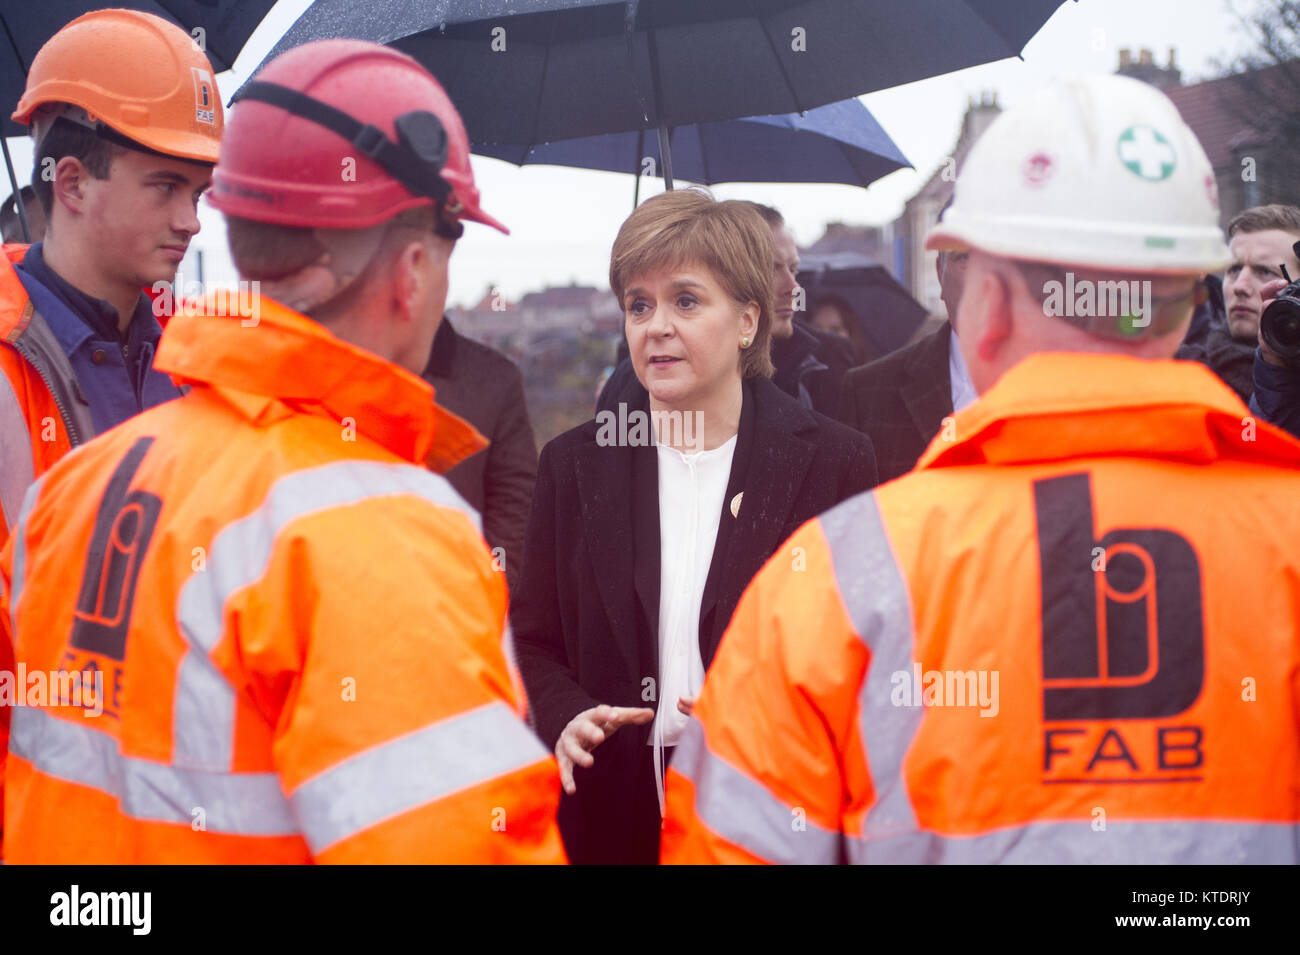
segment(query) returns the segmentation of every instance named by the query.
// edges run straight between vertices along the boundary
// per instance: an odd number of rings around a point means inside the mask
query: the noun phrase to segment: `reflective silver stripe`
[[[30,433],[22,407],[19,402],[7,374],[0,370],[0,507],[8,530],[13,527],[26,490],[34,482],[35,474]]]
[[[849,845],[849,859],[854,863],[1039,864],[1297,864],[1300,860],[1300,826],[1294,823],[1171,821],[1108,821],[1104,831],[1093,831],[1090,819],[1073,822],[1043,822],[969,837],[947,837],[923,831],[891,839]]]
[[[208,832],[254,836],[288,836],[298,834],[297,824],[275,773],[209,773],[184,769],[122,755],[114,738],[89,726],[92,721],[79,713],[70,720],[58,718],[39,708],[20,706],[12,708],[10,751],[44,774],[96,790],[114,798],[125,816],[144,821],[191,825],[202,809],[204,826]]]
[[[538,739],[504,703],[490,703],[365,750],[333,766],[300,785],[290,798],[313,855],[359,832],[392,817],[545,760],[548,754]],[[488,827],[492,820],[484,818],[480,824]]]
[[[236,592],[256,582],[265,573],[276,537],[291,523],[307,515],[383,496],[408,494],[466,513],[481,535],[480,517],[443,477],[413,465],[350,460],[290,473],[272,484],[258,509],[223,528],[213,540],[204,570],[195,572],[181,588],[177,606],[178,626],[190,646],[179,668],[173,716],[174,763],[191,768],[222,772],[232,767],[236,693],[208,656],[222,635],[224,605]]]
[[[826,864],[837,862],[841,836],[806,819],[797,820],[793,809],[776,798],[762,785],[709,751],[700,721],[691,719],[680,739],[671,763],[671,769],[692,780],[695,787],[694,813],[710,830],[733,844],[768,862],[787,864]]]
[[[9,603],[11,627],[11,638],[16,642],[18,633],[17,624],[18,607],[25,583],[26,543],[25,539],[27,522],[45,481],[45,474],[28,489],[11,534],[14,539],[11,588]]]
[[[822,515],[819,520],[829,547],[838,588],[855,631],[872,653],[869,667],[859,694],[859,728],[876,797],[864,821],[864,839],[873,840],[915,832],[919,827],[906,789],[901,762],[918,731],[924,708],[894,706],[891,701],[891,675],[897,671],[911,672],[915,641],[909,590],[893,555],[874,493],[857,495]]]

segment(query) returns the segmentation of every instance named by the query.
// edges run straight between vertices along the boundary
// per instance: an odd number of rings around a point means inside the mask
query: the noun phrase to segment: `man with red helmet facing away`
[[[461,120],[439,84],[408,56],[371,43],[335,39],[296,48],[271,63],[242,92],[232,112],[214,175],[213,204],[226,215],[233,258],[243,280],[261,284],[251,302],[209,299],[202,315],[179,314],[164,334],[155,364],[191,387],[187,394],[104,435],[46,474],[28,494],[0,566],[0,610],[26,671],[102,676],[101,717],[61,702],[12,708],[6,819],[8,862],[561,862],[556,765],[522,721],[504,653],[506,589],[481,538],[478,518],[440,474],[484,443],[468,424],[436,406],[421,372],[445,306],[448,260],[463,217],[502,228],[480,208]]]

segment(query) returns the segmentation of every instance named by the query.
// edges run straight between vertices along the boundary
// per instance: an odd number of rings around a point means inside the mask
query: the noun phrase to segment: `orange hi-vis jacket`
[[[62,349],[43,320],[35,314],[29,295],[13,267],[24,259],[28,245],[5,245],[0,260],[0,545],[4,542],[20,507],[23,495],[29,486],[75,445],[95,432],[88,412],[73,397],[75,375]]]
[[[193,387],[185,396],[150,410],[73,451],[32,486],[0,563],[0,629],[12,629],[17,667],[27,677],[26,704],[0,708],[10,725],[5,812],[6,861],[20,863],[564,862],[555,816],[560,790],[555,762],[522,720],[504,653],[506,589],[480,536],[478,517],[439,473],[484,443],[468,424],[434,405],[431,387],[416,376],[336,337],[306,318],[261,297],[252,316],[175,316],[164,334],[155,364]],[[34,674],[46,693],[33,698]]]
[[[800,528],[755,578],[738,606],[669,771],[662,857],[667,862],[873,863],[1004,862],[1297,863],[1300,849],[1300,442],[1251,417],[1239,399],[1200,365],[1101,355],[1041,354],[1025,359],[939,433],[912,473],[843,503]]]
[[[26,488],[72,449],[97,433],[90,409],[83,396],[75,371],[44,316],[38,311],[13,266],[23,261],[30,246],[11,244],[0,247],[0,547],[16,519]],[[160,303],[160,293],[151,288],[141,290],[153,300],[155,315],[165,322],[171,293]]]

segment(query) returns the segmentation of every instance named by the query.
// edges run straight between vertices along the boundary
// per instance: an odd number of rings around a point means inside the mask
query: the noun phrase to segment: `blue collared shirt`
[[[950,330],[949,350],[950,358],[949,364],[951,396],[954,413],[960,411],[979,397],[969,375],[955,330]]]
[[[109,303],[86,294],[56,274],[43,260],[42,244],[34,244],[15,270],[37,310],[41,313],[68,358],[78,381],[76,399],[87,405],[98,434],[149,408],[181,395],[169,377],[153,369],[153,358],[161,333],[149,298],[142,293],[124,336],[118,330],[118,312]]]

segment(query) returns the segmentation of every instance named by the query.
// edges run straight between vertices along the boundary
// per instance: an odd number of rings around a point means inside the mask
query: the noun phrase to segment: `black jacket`
[[[910,345],[864,366],[853,369],[843,377],[838,419],[870,437],[876,456],[882,484],[910,471],[941,427],[944,418],[953,414],[949,360],[951,325],[945,321],[938,330]]]
[[[577,713],[600,704],[635,707],[657,706],[660,552],[656,448],[599,446],[595,419],[556,438],[543,449],[525,549],[524,574],[512,601],[511,618],[518,663],[527,690],[533,723],[545,745],[552,751],[563,729]],[[869,441],[834,421],[804,409],[765,378],[746,381],[739,432],[700,616],[700,652],[707,668],[746,585],[786,538],[804,522],[875,483],[875,465]],[[626,726],[595,749],[592,769],[575,768],[576,795],[562,798],[559,821],[571,862],[657,862],[660,822],[648,725]],[[649,396],[641,388],[634,409],[647,409]],[[743,491],[738,517],[732,517],[730,502]]]
[[[804,324],[795,320],[792,335],[784,339],[772,338],[771,357],[776,370],[772,380],[784,391],[799,400],[801,404],[828,416],[835,416],[842,378],[854,363],[848,342],[835,335]]]
[[[481,515],[485,538],[504,570],[511,590],[516,586],[522,558],[524,533],[536,475],[537,452],[519,369],[508,359],[489,347],[458,334],[445,316],[437,332],[423,377],[435,388],[435,403],[470,422],[490,443],[489,447],[463,461],[445,475],[451,484]]]
[[[1227,319],[1221,281],[1217,275],[1206,276],[1208,300],[1196,309],[1183,342],[1175,354],[1175,359],[1196,361],[1205,365],[1239,395],[1243,402],[1249,402],[1254,388],[1253,376],[1256,342],[1239,342],[1232,337]]]

